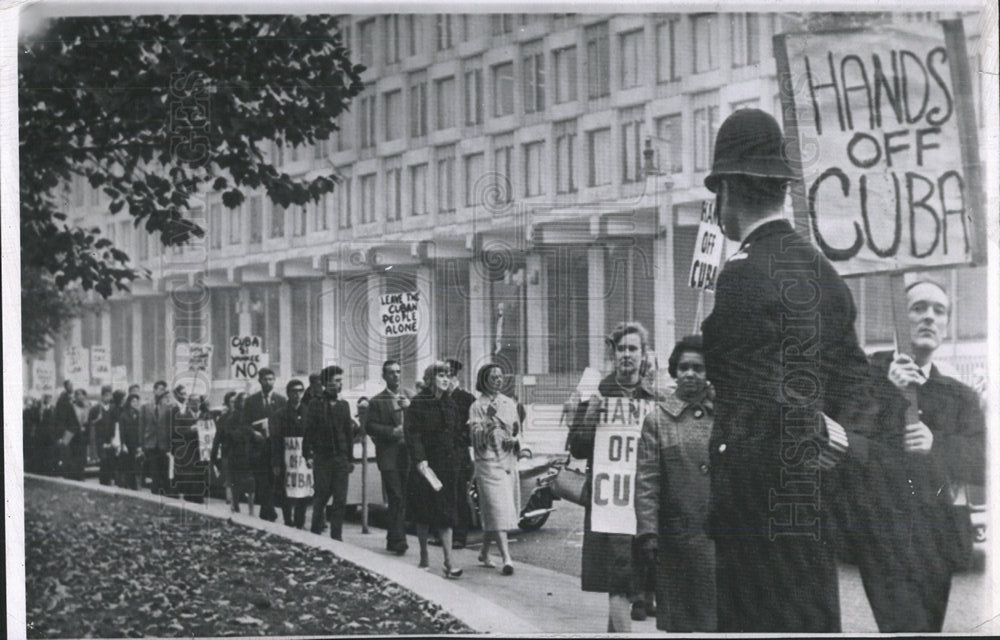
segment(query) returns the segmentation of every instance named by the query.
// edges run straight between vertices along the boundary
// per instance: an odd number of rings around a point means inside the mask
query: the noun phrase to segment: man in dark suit
[[[264,436],[253,457],[255,493],[261,505],[260,518],[270,521],[276,521],[275,498],[276,488],[280,488],[283,497],[283,483],[277,483],[272,466],[272,440],[270,435],[276,429],[282,412],[286,404],[285,397],[274,391],[275,375],[270,368],[261,368],[258,375],[260,390],[247,398],[244,408],[242,422]]]
[[[151,491],[155,494],[170,494],[169,469],[169,454],[171,450],[171,432],[173,415],[175,407],[171,400],[167,383],[161,379],[153,384],[154,401],[142,406],[140,412],[140,427],[142,435],[142,446],[138,452],[137,466],[146,463],[151,482]]]
[[[275,430],[272,434],[272,465],[278,482],[283,489],[287,489],[286,446],[286,438],[303,438],[305,434],[305,407],[301,400],[305,390],[301,381],[293,378],[286,386],[287,402],[278,419]],[[312,501],[312,497],[291,498],[284,492],[281,506],[284,524],[302,529],[305,523],[305,513],[308,506]]]
[[[87,393],[84,388],[72,390],[72,402],[62,404],[61,414],[59,418],[60,427],[64,430],[62,439],[63,461],[62,472],[65,477],[78,480],[83,480],[87,459],[87,449],[88,439],[87,420],[90,410],[87,399]]]
[[[827,260],[781,216],[788,182],[794,175],[783,154],[781,129],[770,115],[752,108],[733,113],[718,130],[713,169],[704,184],[717,195],[717,208],[726,237],[741,244],[719,275],[713,313],[702,324],[708,378],[716,388],[716,412],[710,446],[711,491],[708,528],[716,543],[718,623],[722,632],[838,632],[840,625],[837,572],[823,504],[828,471],[846,455],[865,459],[873,405],[865,392],[869,366],[854,334],[855,307],[849,290]]]
[[[408,548],[405,529],[405,487],[409,467],[407,449],[404,441],[403,420],[404,411],[409,404],[410,394],[400,387],[401,375],[401,365],[397,360],[385,360],[382,366],[382,375],[387,387],[371,399],[363,427],[375,444],[377,465],[381,475],[383,488],[386,494],[388,503],[387,550],[403,556]]]
[[[457,507],[457,516],[458,520],[453,532],[453,548],[461,549],[466,546],[468,531],[473,527],[473,522],[467,488],[472,479],[473,470],[470,456],[461,456],[461,467],[459,471],[459,483],[460,491]],[[458,408],[459,419],[462,425],[467,425],[469,418],[470,409],[475,400],[475,396],[461,387],[461,382],[459,374],[463,368],[463,363],[453,358],[446,361],[449,366],[452,385],[450,393]]]
[[[968,529],[968,513],[953,505],[954,495],[965,484],[982,485],[985,481],[985,426],[976,391],[941,372],[932,357],[947,332],[950,301],[942,286],[929,280],[916,280],[907,289],[912,356],[889,351],[873,354],[874,393],[879,402],[878,434],[887,452],[865,465],[847,465],[853,495],[848,543],[859,567],[865,590],[881,632],[940,632],[946,612],[953,572],[965,568],[971,551],[971,533]],[[915,389],[919,420],[907,425],[906,413],[910,402],[905,396],[908,388]]]
[[[101,389],[100,402],[91,407],[88,419],[88,427],[93,430],[99,458],[99,480],[101,484],[110,485],[115,476],[115,464],[117,456],[111,445],[115,432],[115,422],[111,402],[113,393],[111,385],[104,385]]]
[[[303,455],[314,474],[314,493],[311,529],[313,533],[322,533],[325,508],[328,501],[332,498],[332,504],[329,515],[331,538],[341,540],[350,474],[353,470],[353,423],[348,402],[339,398],[344,372],[339,366],[331,365],[322,370],[324,393],[318,397],[314,397],[306,411],[305,434],[303,440]]]

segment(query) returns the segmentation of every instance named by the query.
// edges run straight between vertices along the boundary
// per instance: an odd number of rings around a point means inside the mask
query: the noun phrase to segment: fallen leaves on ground
[[[27,628],[28,638],[79,637],[210,636],[469,633],[469,628],[430,602],[327,551],[304,546],[258,530],[122,496],[95,494],[82,489],[25,479],[25,535]]]

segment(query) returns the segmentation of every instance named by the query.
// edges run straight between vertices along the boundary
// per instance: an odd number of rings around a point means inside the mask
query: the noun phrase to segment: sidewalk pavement
[[[196,504],[139,491],[100,485],[95,478],[82,482],[25,473],[27,477],[145,500],[259,529],[304,544],[331,551],[343,559],[383,576],[437,605],[478,632],[504,635],[533,634],[583,634],[604,633],[607,625],[608,597],[604,594],[581,592],[578,577],[516,562],[514,576],[502,576],[499,571],[499,555],[494,546],[491,556],[498,567],[493,569],[481,567],[477,560],[479,545],[454,551],[455,566],[464,568],[464,575],[458,580],[448,580],[442,577],[442,549],[431,546],[431,567],[428,571],[417,568],[418,553],[416,537],[409,536],[410,551],[402,557],[385,551],[385,531],[370,526],[368,534],[362,533],[360,523],[344,522],[342,543],[327,536],[286,526],[280,522],[268,522],[245,513],[233,514],[223,500],[211,499],[204,504]],[[652,619],[639,623],[633,622],[633,635],[659,635]]]

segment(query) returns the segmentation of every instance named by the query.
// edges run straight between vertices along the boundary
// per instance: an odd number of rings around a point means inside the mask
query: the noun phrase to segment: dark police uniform
[[[785,220],[773,220],[754,229],[720,273],[713,312],[702,325],[707,373],[716,390],[715,419],[709,446],[711,485],[708,532],[716,542],[718,618],[719,632],[838,632],[840,623],[837,574],[824,492],[833,489],[834,473],[813,471],[808,464],[827,443],[820,411],[842,425],[849,435],[849,456],[867,459],[873,406],[867,392],[868,364],[854,331],[856,309],[848,288],[829,262]]]

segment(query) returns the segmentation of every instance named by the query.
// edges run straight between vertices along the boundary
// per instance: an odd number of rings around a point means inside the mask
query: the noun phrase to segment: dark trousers
[[[330,527],[330,534],[333,539],[341,540],[343,523],[345,512],[350,470],[350,463],[343,457],[322,460],[317,458],[313,464],[314,486],[313,508],[311,530],[315,533],[321,533],[323,528],[323,518],[326,504],[332,497],[332,504],[329,515]]]
[[[887,571],[885,566],[875,561],[864,561],[859,563],[859,568],[865,590],[880,632],[885,633],[928,632],[941,632],[944,621],[951,587],[951,572],[943,568],[931,569],[918,575],[907,576],[904,572]]]
[[[116,471],[116,477],[115,482],[120,487],[136,490],[141,483],[142,472],[141,467],[137,462],[136,456],[131,451],[120,453],[117,459],[115,467]]]
[[[265,465],[259,470],[254,472],[255,497],[257,502],[260,506],[260,510],[259,514],[262,519],[273,522],[277,520],[277,512],[275,509],[275,489],[274,476],[272,470]]]
[[[793,632],[816,633],[837,633],[841,630],[837,571],[832,547],[823,540],[816,541],[809,535],[777,537],[773,542],[765,537],[730,535],[716,538],[716,584],[719,632],[789,633]]]
[[[388,512],[387,517],[387,547],[394,548],[401,546],[406,547],[405,484],[408,471],[404,469],[393,468],[380,470],[383,489],[386,495]]]
[[[458,495],[456,507],[456,525],[453,531],[453,542],[464,546],[467,540],[468,532],[473,528],[473,519],[468,497],[468,489],[473,473],[470,461],[467,456],[462,456],[462,461],[458,479]]]
[[[287,496],[283,498],[281,506],[284,524],[288,526],[293,526],[297,528],[304,528],[307,507],[312,502],[312,498],[288,498]]]
[[[87,457],[87,437],[86,432],[81,430],[80,432],[74,435],[69,444],[64,458],[63,473],[68,478],[78,480],[83,480]]]
[[[117,458],[112,448],[104,446],[100,446],[99,451],[99,482],[103,485],[111,485],[115,477]]]
[[[170,487],[169,472],[169,461],[167,451],[160,449],[150,449],[146,451],[148,470],[151,481],[151,492],[155,495],[169,495],[171,491]]]

